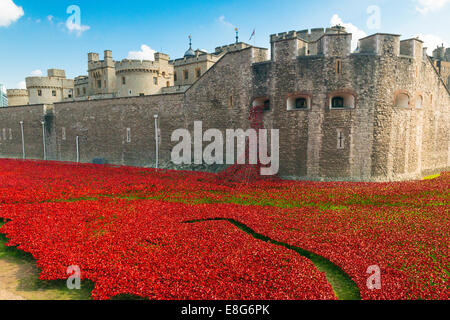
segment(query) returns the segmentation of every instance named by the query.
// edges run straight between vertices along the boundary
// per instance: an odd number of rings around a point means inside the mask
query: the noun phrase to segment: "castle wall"
[[[28,90],[24,89],[9,89],[7,90],[8,102],[8,106],[12,107],[15,106],[25,106],[29,104]]]
[[[43,159],[43,150],[42,127],[41,123],[44,119],[44,105],[32,105],[34,106],[0,108],[0,157],[9,158],[15,158],[22,159],[22,138],[20,121],[23,121],[26,159]]]
[[[200,76],[210,69],[217,61],[220,57],[210,54],[203,54],[195,57],[179,59],[173,61],[174,68],[174,72],[176,75],[176,81],[174,81],[174,86],[181,86],[192,85],[199,77],[197,73],[197,69],[200,73]],[[185,78],[185,72],[189,73],[188,74],[188,79]]]
[[[257,48],[248,48],[227,53],[190,87],[177,93],[147,96],[59,103],[49,106],[31,106],[24,108],[6,108],[0,111],[0,136],[11,127],[12,139],[1,140],[0,157],[21,157],[20,120],[25,121],[26,142],[30,157],[42,158],[42,132],[40,121],[44,119],[48,133],[47,141],[49,160],[76,161],[75,138],[79,136],[80,160],[87,163],[100,158],[111,164],[153,166],[155,161],[155,136],[154,115],[158,113],[160,133],[160,162],[169,162],[171,150],[177,142],[170,142],[172,131],[185,127],[192,132],[195,121],[203,121],[203,131],[212,128],[219,130],[249,128],[249,109],[270,99],[270,110],[264,114],[264,124],[266,129],[280,129],[280,176],[316,180],[380,181],[413,179],[450,169],[450,139],[449,117],[450,95],[429,58],[423,55],[422,43],[414,39],[400,42],[398,35],[379,34],[360,40],[360,53],[350,54],[350,39],[348,34],[317,35],[316,54],[306,51],[305,42],[292,33],[272,36],[272,61],[263,61],[265,51]],[[292,101],[300,97],[309,101],[306,108],[292,109]],[[345,100],[345,107],[336,107],[332,103],[337,96]],[[408,102],[404,107],[399,104],[397,97],[406,95]]]
[[[74,81],[70,79],[66,79],[58,76],[59,77],[30,77],[26,78],[26,84],[28,92],[29,98],[29,104],[33,105],[36,104],[49,104],[62,101],[66,98],[70,98],[73,97]]]
[[[124,165],[145,166],[153,166],[155,162],[155,134],[154,115],[157,114],[160,131],[160,159],[168,162],[173,145],[170,140],[172,131],[184,126],[184,119],[182,106],[183,94],[173,94],[171,95],[159,95],[140,97],[120,98],[78,102],[71,102],[55,104],[54,111],[56,122],[55,128],[56,144],[56,152],[53,156],[56,161],[76,161],[76,136],[79,136],[80,162],[91,162],[95,159],[104,159],[107,163]]]
[[[145,95],[149,95],[161,93],[161,89],[165,87],[169,87],[173,85],[173,66],[168,64],[168,60],[158,60],[152,61],[124,60],[116,63],[116,80],[117,96],[121,97]]]
[[[377,85],[377,107],[375,117],[376,128],[374,136],[374,142],[372,176],[374,180],[395,180],[416,179],[428,174],[437,173],[449,169],[450,148],[449,139],[450,132],[448,108],[450,104],[450,97],[448,92],[428,58],[417,59],[395,56],[386,56],[381,58],[378,67],[380,74]],[[405,94],[409,96],[409,105],[405,107],[396,106],[395,97],[399,94]]]

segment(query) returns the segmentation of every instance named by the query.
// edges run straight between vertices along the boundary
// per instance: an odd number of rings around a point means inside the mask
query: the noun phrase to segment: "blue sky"
[[[11,88],[18,87],[25,77],[42,70],[45,75],[47,68],[64,68],[70,78],[87,73],[87,52],[98,52],[102,54],[105,49],[111,49],[115,60],[120,60],[129,56],[130,51],[140,51],[142,45],[167,53],[173,58],[181,57],[187,48],[189,33],[193,38],[193,47],[213,51],[215,47],[234,42],[234,28],[239,27],[241,40],[247,42],[253,30],[256,29],[256,38],[249,43],[269,48],[269,36],[274,33],[330,26],[332,19],[350,25],[360,35],[382,32],[401,34],[405,38],[421,35],[431,46],[443,42],[450,47],[450,0],[382,0],[336,1],[322,0],[314,1],[288,0],[268,1],[260,0],[192,1],[106,0],[0,0],[0,82]],[[71,20],[74,31],[70,31],[66,23],[71,14],[66,13],[70,5],[77,5],[81,11],[81,21]],[[377,5],[380,13],[379,25],[367,24],[374,11],[368,14],[367,9]]]

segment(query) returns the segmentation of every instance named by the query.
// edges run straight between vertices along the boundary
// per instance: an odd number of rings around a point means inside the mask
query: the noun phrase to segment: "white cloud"
[[[426,14],[429,12],[437,11],[442,8],[446,5],[450,3],[450,0],[416,0],[417,5],[416,8],[417,11],[422,14]]]
[[[17,88],[20,89],[26,89],[26,83],[25,81],[21,81],[17,84]]]
[[[66,28],[68,29],[69,33],[75,32],[78,38],[79,37],[81,36],[83,32],[88,31],[90,28],[90,26],[75,23],[70,19],[68,19],[66,23]]]
[[[145,44],[144,44],[142,45],[141,46],[141,50],[139,51],[130,51],[127,58],[131,60],[149,60],[153,61],[155,60],[154,55],[157,52]]]
[[[230,28],[234,28],[235,26],[231,23],[226,20],[224,15],[222,15],[216,20],[220,23],[225,26]]]
[[[33,71],[29,74],[32,76],[34,76],[39,77],[43,75],[43,72],[39,69]]]
[[[331,26],[335,26],[338,25],[345,27],[347,32],[352,33],[352,51],[356,50],[358,44],[358,40],[367,36],[367,34],[362,30],[357,27],[351,23],[344,23],[338,14],[334,14],[331,19],[330,22]]]
[[[435,49],[443,44],[446,47],[450,46],[447,42],[440,37],[436,35],[430,34],[419,34],[416,36],[423,41],[424,41],[424,45],[427,49],[427,53],[431,56],[434,49]]]
[[[36,22],[37,23],[41,23],[41,19],[37,19]]]
[[[51,24],[53,24],[54,16],[50,15],[49,16],[48,14],[47,19]]]
[[[11,0],[0,0],[0,27],[8,27],[11,23],[15,22],[23,16],[24,14],[23,8],[18,6]]]

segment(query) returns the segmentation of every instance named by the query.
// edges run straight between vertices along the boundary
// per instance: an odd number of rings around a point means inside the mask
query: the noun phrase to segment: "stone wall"
[[[22,158],[22,135],[20,122],[23,121],[26,159],[43,159],[42,121],[44,121],[44,105],[32,105],[34,106],[16,107],[0,108],[0,157],[17,158]],[[47,126],[51,130],[51,126]]]
[[[0,109],[0,157],[22,157],[19,121],[24,121],[27,151],[27,157],[41,159],[43,154],[41,120],[45,120],[49,160],[76,161],[76,137],[79,137],[80,161],[92,163],[95,159],[114,164],[144,166],[153,166],[155,162],[155,135],[154,114],[158,115],[158,126],[160,130],[160,163],[169,162],[172,148],[178,142],[171,142],[171,134],[175,129],[186,128],[192,132],[195,121],[203,121],[203,129],[216,128],[223,132],[227,129],[249,129],[249,109],[270,99],[270,110],[264,114],[264,124],[267,129],[280,129],[280,176],[316,180],[384,181],[420,178],[425,175],[450,169],[449,118],[450,95],[429,58],[424,56],[420,43],[413,39],[400,45],[399,36],[383,34],[375,35],[362,40],[360,53],[350,54],[350,39],[347,33],[319,38],[318,54],[310,55],[304,50],[299,54],[305,43],[290,33],[272,37],[272,61],[261,61],[266,53],[258,48],[248,48],[227,53],[187,90],[176,93],[148,96],[59,103],[49,106],[34,106]],[[304,96],[308,101],[307,109],[288,109],[288,100]],[[350,97],[351,104],[343,108],[333,108],[330,101],[337,96]],[[396,97],[399,93],[409,95],[408,107],[396,107]],[[6,131],[7,139],[3,139],[3,127]],[[11,127],[12,140],[8,135]]]
[[[183,94],[174,94],[170,95],[158,95],[141,97],[119,98],[80,102],[61,103],[55,105],[54,113],[56,119],[56,152],[53,159],[61,161],[76,161],[76,137],[79,137],[80,162],[91,162],[95,159],[101,159],[107,163],[138,166],[153,166],[155,162],[155,124],[154,115],[158,115],[158,128],[160,128],[160,156],[163,161],[168,161],[173,145],[170,140],[173,131],[184,126],[184,118],[182,104]]]

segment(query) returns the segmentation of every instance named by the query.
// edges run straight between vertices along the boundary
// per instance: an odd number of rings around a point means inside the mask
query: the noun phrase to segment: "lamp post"
[[[79,147],[79,136],[76,136],[76,162],[78,163],[80,162]]]
[[[46,148],[45,129],[45,122],[43,121],[41,121],[42,128],[43,140],[43,147],[44,161],[48,160],[47,159]]]
[[[156,158],[155,163],[156,161],[155,168],[158,169],[159,165],[159,142],[158,125],[158,115],[154,115],[155,123],[155,139],[156,145],[155,150],[156,154]]]
[[[25,151],[24,133],[24,122],[22,121],[20,121],[21,131],[22,143],[22,147],[23,159],[25,159],[26,158]]]

